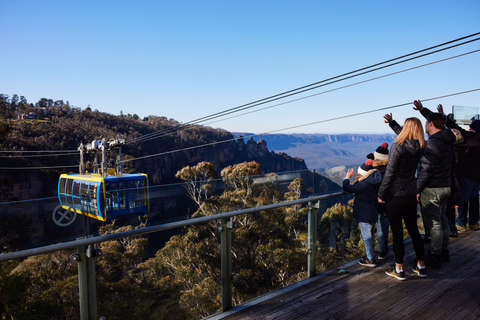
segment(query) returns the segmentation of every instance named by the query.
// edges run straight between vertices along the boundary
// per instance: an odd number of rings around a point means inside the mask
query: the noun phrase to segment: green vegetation
[[[220,285],[216,282],[220,277],[220,235],[217,229],[218,222],[213,222],[185,227],[181,233],[172,237],[153,257],[147,253],[148,239],[143,237],[129,238],[101,243],[98,247],[105,253],[97,261],[97,289],[99,313],[108,315],[108,319],[197,319],[218,311],[221,306]],[[236,304],[271,290],[296,282],[306,276],[306,258],[304,244],[307,238],[305,218],[308,210],[300,205],[239,216],[233,219],[233,239],[232,252],[234,273],[238,276],[233,285],[233,299]],[[77,319],[79,314],[78,299],[78,280],[76,266],[68,260],[69,252],[57,252],[47,255],[33,256],[21,261],[13,261],[2,264],[0,276],[0,319],[20,318],[25,319]],[[221,175],[228,186],[223,194],[215,195],[205,192],[196,213],[191,217],[198,217],[286,200],[298,199],[304,187],[303,179],[296,179],[289,185],[287,194],[282,194],[276,188],[277,177],[273,174],[267,175],[263,183],[256,183],[250,174],[261,174],[260,167],[257,162],[245,162],[222,169]],[[318,244],[322,248],[318,263],[320,271],[359,255],[361,250],[358,225],[351,215],[351,207],[337,204],[323,215],[319,225],[320,235]],[[196,166],[180,170],[177,174],[190,183],[199,171],[204,173],[199,191],[208,184],[208,177],[217,176],[210,164],[203,162]],[[130,230],[133,226],[118,227],[113,223],[99,228],[100,235]]]

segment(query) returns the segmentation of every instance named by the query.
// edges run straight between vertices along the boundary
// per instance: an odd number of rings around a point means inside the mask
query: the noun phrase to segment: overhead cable
[[[414,67],[387,74],[347,85],[310,95],[280,103],[255,110],[236,115],[226,118],[208,123],[207,125],[218,122],[242,116],[247,114],[251,114],[290,103],[302,100],[323,94],[335,91],[349,87],[368,82],[390,76],[412,70],[438,63],[442,62],[456,58],[470,54],[480,52],[480,49],[443,59],[432,62]]]
[[[479,35],[480,33],[476,33],[471,35],[460,38],[421,50],[379,63],[324,80],[291,90],[272,96],[246,104],[219,112],[193,120],[185,124],[172,128],[166,129],[148,134],[130,140],[126,143],[143,142],[169,133],[172,131],[178,131],[193,124],[197,124],[201,121],[206,121],[210,120],[237,112],[281,99],[297,94],[348,79],[361,75],[415,59],[446,50],[475,41],[480,40],[480,38],[475,39],[441,49],[397,62],[392,64],[354,75],[352,74],[369,69],[397,60],[427,51],[468,38]],[[325,83],[322,85],[318,84]]]
[[[53,166],[35,167],[0,167],[0,170],[23,170],[40,169],[57,169],[70,168],[74,168],[74,167],[78,168],[78,165],[69,165],[67,166]]]
[[[409,103],[405,103],[387,107],[380,108],[353,114],[346,115],[328,119],[312,122],[300,125],[293,126],[274,130],[257,134],[249,135],[243,137],[246,138],[258,136],[275,132],[278,132],[293,129],[312,125],[327,122],[351,117],[366,114],[400,107],[405,106],[412,104],[412,102],[407,102]],[[125,162],[139,160],[173,153],[186,151],[194,149],[199,148],[216,145],[228,142],[236,141],[236,138],[233,138],[224,140],[208,143],[196,146],[193,146],[155,154],[144,156],[126,160],[122,161]],[[428,101],[469,93],[480,91],[480,87],[476,89],[474,89],[456,93],[449,94],[432,98],[420,99],[422,101]]]

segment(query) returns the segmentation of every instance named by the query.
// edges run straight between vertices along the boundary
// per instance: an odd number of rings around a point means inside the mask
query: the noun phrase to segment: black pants
[[[417,222],[417,207],[416,196],[410,197],[394,197],[386,200],[387,206],[387,214],[391,227],[393,239],[393,249],[396,263],[403,264],[405,249],[403,235],[403,230],[402,219],[411,238],[417,259],[423,261],[424,259],[424,244],[418,229]]]

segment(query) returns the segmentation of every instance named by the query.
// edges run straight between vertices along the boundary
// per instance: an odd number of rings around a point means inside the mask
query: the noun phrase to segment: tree
[[[260,164],[255,161],[245,162],[224,168],[221,172],[221,175],[227,186],[232,186],[237,193],[243,200],[246,203],[248,197],[252,194],[252,190],[254,178],[254,176],[262,174],[262,172],[260,169]]]
[[[301,193],[301,192],[305,187],[305,183],[303,179],[301,178],[295,178],[290,184],[287,189],[291,190],[285,194],[285,195],[288,200],[295,200],[300,199]]]
[[[217,178],[217,174],[212,163],[203,161],[192,167],[190,166],[185,167],[176,173],[175,177],[183,180],[186,182],[185,187],[187,190],[189,197],[196,202],[199,207],[200,207],[203,201],[207,198],[211,188],[210,180]]]

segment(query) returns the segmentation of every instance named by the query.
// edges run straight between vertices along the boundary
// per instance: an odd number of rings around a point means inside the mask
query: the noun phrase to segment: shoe
[[[441,253],[441,262],[450,262],[449,255],[449,250],[442,250]]]
[[[478,231],[480,228],[478,224],[472,224],[474,225],[469,225],[469,228],[474,231]]]
[[[465,232],[467,231],[467,227],[465,226],[456,225],[456,226],[458,233]]]
[[[372,268],[377,266],[376,262],[375,261],[374,259],[373,261],[366,259],[368,258],[364,257],[360,259],[359,262],[360,265],[368,267],[372,267]]]
[[[416,273],[418,276],[419,277],[427,277],[427,273],[426,268],[420,269],[417,264],[416,264],[414,268],[412,268],[412,271]]]
[[[450,232],[449,237],[456,238],[458,237],[458,232],[456,231],[452,231],[454,232]]]
[[[379,252],[378,256],[377,257],[378,260],[386,260],[387,252]]]
[[[434,268],[441,268],[441,261],[442,263],[441,256],[439,255],[435,255],[430,253],[425,259],[425,265]]]
[[[399,273],[397,273],[395,267],[388,269],[385,271],[386,275],[393,277],[399,280],[406,280],[405,272],[403,271],[402,271]]]

